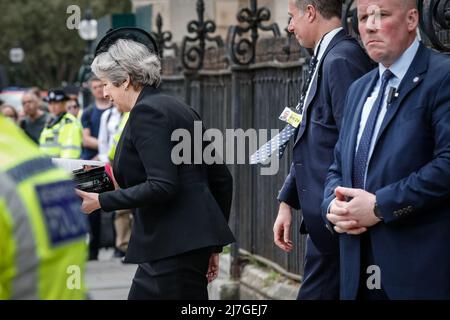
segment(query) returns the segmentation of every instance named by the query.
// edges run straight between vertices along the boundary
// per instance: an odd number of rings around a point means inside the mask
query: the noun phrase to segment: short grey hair
[[[145,86],[153,86],[158,87],[161,82],[161,63],[159,57],[142,44],[129,39],[120,39],[109,47],[108,51],[100,54],[95,58],[91,66],[92,71],[98,78],[105,78],[112,82],[112,84],[118,87],[130,76],[132,86],[136,89]]]

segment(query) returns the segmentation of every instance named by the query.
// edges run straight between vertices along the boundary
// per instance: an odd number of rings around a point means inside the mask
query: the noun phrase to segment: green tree
[[[78,36],[78,30],[68,30],[66,23],[68,18],[67,9],[70,5],[78,5],[81,9],[81,19],[89,2],[85,0],[46,0],[42,1],[30,0],[11,0],[9,1],[0,1],[0,11],[2,15],[0,22],[0,28],[2,35],[0,39],[0,64],[5,66],[13,78],[20,77],[20,86],[38,86],[44,88],[60,86],[62,82],[74,83],[83,60],[86,43]],[[108,14],[127,13],[131,12],[131,4],[129,0],[89,0],[90,5],[93,11],[93,16],[97,19]],[[9,59],[9,50],[17,44],[25,51],[25,61],[19,66],[13,66]]]

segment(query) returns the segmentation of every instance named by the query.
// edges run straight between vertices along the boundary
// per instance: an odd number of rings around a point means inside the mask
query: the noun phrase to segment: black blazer
[[[135,209],[132,233],[126,257],[127,262],[142,263],[168,257],[193,250],[208,247],[221,247],[235,241],[228,224],[232,197],[232,177],[225,165],[185,164],[175,165],[171,158],[172,148],[180,142],[171,140],[172,132],[177,129],[185,129],[190,133],[193,144],[194,130],[194,121],[202,121],[194,110],[175,98],[161,93],[159,89],[152,87],[144,87],[132,111],[118,144],[113,166],[115,178],[122,189],[101,194],[99,198],[102,209],[106,211],[125,209]]]

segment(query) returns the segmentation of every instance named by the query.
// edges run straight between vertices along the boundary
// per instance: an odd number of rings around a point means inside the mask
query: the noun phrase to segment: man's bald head
[[[33,90],[29,90],[24,94],[22,98],[22,102],[24,113],[28,116],[32,118],[34,118],[39,115],[40,115],[39,109],[40,105],[40,99]]]
[[[415,0],[392,0],[392,2],[396,2],[398,3],[400,2],[406,10],[415,9],[417,9],[417,1]]]
[[[407,10],[413,9],[417,9],[417,4],[416,0],[403,0],[404,6],[405,6]]]

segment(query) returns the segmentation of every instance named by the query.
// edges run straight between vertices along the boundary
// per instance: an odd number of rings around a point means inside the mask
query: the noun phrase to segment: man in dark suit
[[[343,128],[335,150],[335,160],[327,176],[323,213],[340,235],[341,271],[341,299],[450,299],[450,254],[448,248],[450,239],[450,59],[423,46],[417,39],[416,31],[419,18],[415,0],[358,0],[359,28],[363,42],[371,58],[380,63],[379,67],[352,85],[347,95]]]
[[[303,104],[300,109],[303,119],[296,132],[293,153],[293,161],[290,172],[278,197],[280,204],[278,216],[274,225],[274,240],[277,246],[288,252],[294,249],[290,237],[290,227],[292,219],[292,208],[302,210],[303,217],[301,232],[309,235],[307,239],[306,259],[304,276],[298,299],[337,299],[339,291],[339,266],[337,237],[330,234],[325,227],[321,215],[320,206],[323,199],[323,187],[327,171],[333,160],[333,149],[338,138],[342,119],[345,94],[351,83],[369,71],[372,66],[369,59],[357,42],[345,33],[341,25],[341,15],[342,1],[332,0],[297,1],[289,0],[290,25],[288,30],[295,34],[298,41],[303,47],[315,49],[310,68],[311,74],[304,90]]]

